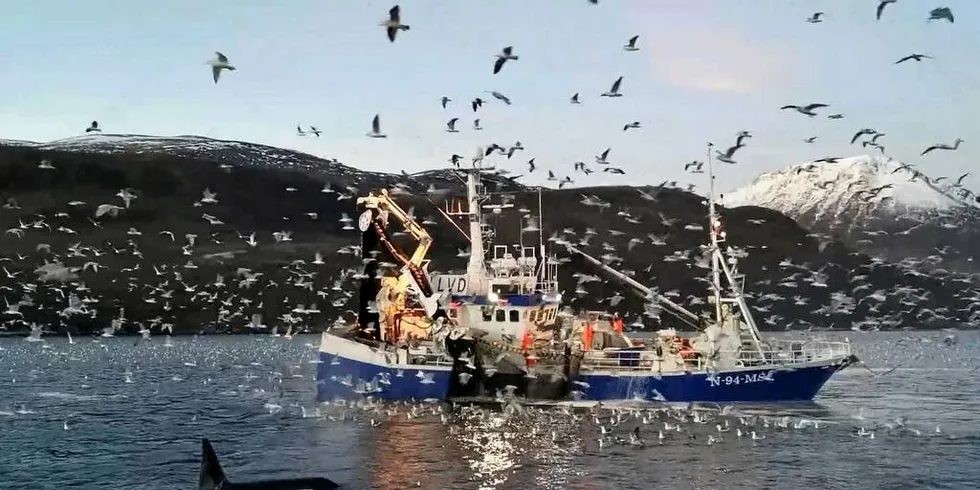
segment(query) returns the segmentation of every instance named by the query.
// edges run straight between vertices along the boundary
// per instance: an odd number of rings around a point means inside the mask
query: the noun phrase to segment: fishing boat
[[[709,240],[704,252],[710,257],[709,313],[695,314],[561,239],[549,241],[579,255],[665,309],[696,333],[686,338],[667,328],[645,343],[626,336],[618,314],[605,312],[570,313],[562,307],[557,277],[559,259],[546,253],[539,190],[537,222],[522,228],[520,243],[507,246],[494,243],[495,231],[484,218],[508,211],[513,205],[513,198],[494,203],[482,183],[482,174],[494,170],[475,163],[473,169],[465,169],[466,201],[446,204],[442,214],[452,225],[460,216],[468,221],[468,231],[455,227],[471,243],[466,274],[429,274],[427,253],[432,241],[427,231],[398,205],[386,189],[357,200],[365,209],[359,219],[364,267],[359,279],[357,320],[339,331],[327,331],[321,337],[317,392],[321,401],[358,395],[386,399],[456,399],[499,396],[502,392],[537,400],[628,400],[670,402],[774,402],[811,400],[832,375],[855,361],[848,343],[815,340],[786,342],[763,340],[746,303],[736,257],[727,247],[727,235],[715,205],[713,184],[709,193]],[[410,256],[392,241],[387,227],[394,218],[419,244]],[[525,242],[525,233],[537,235]]]

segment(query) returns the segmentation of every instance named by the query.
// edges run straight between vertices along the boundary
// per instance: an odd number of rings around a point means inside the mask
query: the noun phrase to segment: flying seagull
[[[101,130],[97,121],[92,121],[91,125],[85,130],[86,133],[93,132],[101,132]]]
[[[880,20],[883,12],[885,8],[888,4],[895,3],[898,1],[896,0],[880,0],[880,1],[877,7],[876,14],[876,20]]]
[[[781,107],[781,110],[791,109],[795,110],[800,113],[808,116],[813,117],[817,115],[814,111],[816,109],[826,107],[830,107],[826,104],[816,103],[812,103],[804,106],[794,105],[788,105]]]
[[[400,20],[400,5],[396,5],[389,10],[389,19],[381,23],[380,25],[386,27],[387,35],[388,39],[393,43],[395,41],[396,35],[399,30],[409,31],[411,26],[402,24]]]
[[[367,136],[374,138],[386,138],[388,135],[381,133],[380,126],[380,120],[379,115],[376,114],[373,119],[372,124],[372,128],[371,132],[367,133]]]
[[[815,12],[812,16],[806,19],[806,22],[811,23],[818,23],[822,22],[821,16],[825,13],[821,12]]]
[[[940,20],[944,19],[949,21],[950,23],[954,23],[954,17],[951,11],[948,7],[940,7],[934,9],[930,12],[930,16],[928,21],[936,20]]]
[[[936,144],[931,146],[927,148],[922,152],[920,156],[924,156],[934,150],[957,150],[960,145],[964,140],[957,138],[953,145],[941,144]]]
[[[575,93],[570,99],[570,103],[575,104],[580,104],[579,95],[579,93]]]
[[[218,82],[222,69],[233,71],[237,69],[234,66],[230,65],[226,56],[220,52],[215,51],[215,59],[208,62],[212,67],[212,71],[214,83]]]
[[[922,61],[922,59],[932,59],[932,57],[927,55],[914,53],[909,55],[902,58],[895,62],[895,65],[909,60]]]
[[[501,53],[496,55],[497,58],[494,64],[493,71],[494,75],[495,74],[499,73],[502,67],[507,60],[512,60],[516,61],[520,58],[516,55],[511,54],[513,50],[512,46],[507,46],[502,49]]]
[[[458,118],[454,117],[447,122],[447,132],[458,132],[458,131],[455,127],[456,123],[458,120]]]
[[[443,109],[445,109],[448,102],[449,102],[453,99],[448,98],[450,97],[443,96],[441,99],[441,104]]]
[[[495,98],[503,102],[507,105],[511,105],[511,100],[503,94],[499,92],[494,91],[490,91],[491,95]]]
[[[615,80],[611,87],[609,91],[599,95],[606,97],[620,97],[623,95],[619,93],[620,88],[623,78],[621,75],[619,78]]]
[[[638,51],[639,49],[636,45],[639,35],[635,35],[629,39],[627,44],[623,46],[623,49],[627,51]]]

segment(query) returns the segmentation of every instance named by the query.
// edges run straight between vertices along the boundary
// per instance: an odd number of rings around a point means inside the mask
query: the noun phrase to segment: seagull
[[[42,169],[55,169],[55,168],[52,164],[51,160],[47,159],[42,159],[37,168]]]
[[[91,125],[85,130],[86,133],[91,132],[101,132],[101,130],[97,121],[92,121]]]
[[[373,119],[372,124],[372,131],[366,135],[373,138],[386,138],[388,135],[381,133],[380,128],[380,121],[379,116],[380,115],[376,114]]]
[[[636,44],[636,43],[638,39],[639,35],[635,35],[629,39],[627,44],[623,46],[623,49],[627,51],[637,51],[640,49],[634,45]]]
[[[297,128],[297,135],[300,136],[305,136],[306,134],[306,132],[299,126],[301,125],[297,125],[296,130]]]
[[[822,22],[821,16],[825,13],[821,12],[815,12],[812,16],[806,19],[806,22],[811,23],[818,23]]]
[[[454,117],[447,122],[447,132],[459,132],[455,127],[456,123],[458,120],[458,118]]]
[[[579,104],[581,103],[579,99],[579,93],[575,93],[570,99],[570,103],[573,104]]]
[[[448,97],[444,96],[441,99],[441,104],[443,109],[445,109],[447,105],[447,103],[453,100]]]
[[[601,94],[601,96],[608,97],[619,97],[623,96],[619,92],[623,77],[621,76],[615,80],[608,92]]]
[[[944,19],[949,21],[950,23],[954,23],[954,17],[951,11],[948,7],[940,7],[934,9],[930,12],[930,16],[928,21],[936,20],[940,20]]]
[[[480,119],[478,118],[474,120],[473,125],[473,129],[476,130],[480,130],[484,129],[480,126]]]
[[[924,156],[934,150],[957,150],[959,146],[964,140],[957,138],[952,146],[945,144],[936,144],[931,146],[927,148],[922,152],[920,156]]]
[[[213,79],[215,84],[218,82],[222,69],[233,71],[237,69],[228,63],[228,58],[220,52],[215,51],[215,59],[211,60],[207,63],[212,66]]]
[[[400,9],[399,5],[396,5],[389,10],[389,19],[379,25],[386,27],[387,35],[388,39],[393,43],[395,41],[396,35],[399,30],[409,31],[411,26],[402,24],[400,20]]]
[[[876,11],[876,20],[880,20],[883,12],[885,8],[888,4],[895,3],[898,1],[896,0],[880,0],[879,4]]]
[[[499,73],[502,67],[507,60],[512,60],[516,61],[520,58],[516,55],[511,54],[513,50],[512,46],[507,46],[502,49],[501,53],[496,55],[497,59],[494,64],[493,71],[494,75],[495,74]]]
[[[321,133],[321,131],[315,127],[314,126],[310,126],[310,128],[309,132],[313,133],[315,136],[319,137]]]
[[[637,129],[641,128],[641,123],[637,121],[633,121],[635,122],[628,123],[624,125],[623,130],[623,131],[627,131],[629,129],[634,128],[632,129]]]
[[[902,58],[895,62],[896,65],[909,60],[922,61],[922,59],[932,59],[932,57],[927,55],[914,53],[909,55]]]
[[[816,109],[826,107],[830,107],[826,104],[818,103],[812,103],[805,106],[792,105],[788,105],[781,107],[781,110],[791,109],[795,110],[800,113],[808,116],[813,117],[817,115],[814,111]]]
[[[490,91],[491,95],[495,98],[503,102],[507,105],[511,105],[511,103],[510,99],[501,93],[494,91]]]

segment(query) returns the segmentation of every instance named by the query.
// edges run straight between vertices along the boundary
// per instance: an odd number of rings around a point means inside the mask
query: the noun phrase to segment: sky
[[[417,171],[444,167],[453,152],[471,158],[479,145],[523,143],[525,151],[493,161],[530,184],[546,184],[546,170],[575,179],[575,185],[656,185],[665,180],[692,183],[703,193],[707,178],[683,172],[684,162],[704,159],[707,141],[727,149],[738,130],[750,130],[754,136],[736,156],[738,164],[716,164],[721,191],[744,186],[760,173],[827,156],[853,156],[869,152],[848,142],[857,128],[878,128],[887,154],[937,176],[975,172],[963,183],[980,188],[980,62],[980,1],[942,0],[956,15],[956,23],[926,20],[934,2],[902,0],[887,7],[881,21],[875,21],[876,0],[601,0],[597,6],[585,0],[402,0],[402,21],[412,27],[390,44],[380,24],[394,3],[363,0],[169,0],[162,2],[119,0],[0,2],[0,138],[47,141],[80,135],[93,119],[108,133],[163,135],[191,134],[260,143],[300,150],[370,171]],[[576,160],[598,169],[594,156],[611,147],[608,160],[626,175],[597,172],[589,176],[573,171]],[[207,63],[217,49],[237,68],[214,83]],[[816,119],[778,108],[782,105],[814,102],[830,104]],[[520,58],[492,75],[493,56],[509,44]],[[918,156],[928,145],[953,142],[957,137],[965,140],[959,151]],[[488,102],[477,114],[485,130],[473,132],[469,101],[477,96]],[[621,99],[599,97],[619,75],[624,77]],[[385,140],[366,137],[373,115],[380,113]],[[911,53],[931,54],[935,59],[894,65],[897,59]],[[321,128],[322,137],[296,136],[296,124]],[[459,133],[446,133],[446,120],[459,116]],[[514,102],[506,107],[487,92],[500,91]],[[635,34],[639,51],[627,52],[621,47]],[[806,17],[823,10],[823,23],[805,23]],[[528,176],[526,161],[534,156],[539,169]],[[623,124],[639,120],[643,129],[623,131]],[[438,103],[443,95],[453,99],[445,110]],[[844,113],[845,119],[828,120],[832,113]],[[568,101],[578,91],[581,105]]]

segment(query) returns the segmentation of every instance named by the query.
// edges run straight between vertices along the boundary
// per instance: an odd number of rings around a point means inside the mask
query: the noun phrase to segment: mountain
[[[2,330],[23,332],[34,321],[52,330],[133,332],[145,326],[155,333],[169,326],[176,332],[255,331],[248,323],[258,313],[265,328],[321,330],[351,310],[352,276],[360,267],[353,251],[357,238],[350,221],[358,215],[354,197],[385,187],[399,194],[398,201],[428,227],[435,241],[430,253],[433,272],[464,268],[466,259],[457,252],[466,244],[454,227],[437,223],[442,219],[432,203],[463,195],[462,182],[451,170],[435,170],[409,176],[364,172],[310,155],[261,145],[187,137],[96,135],[48,143],[0,142],[0,226],[0,294],[5,299]],[[813,236],[785,215],[758,206],[723,210],[733,252],[743,256],[741,266],[762,328],[785,329],[867,326],[871,328],[942,327],[980,318],[977,284],[942,277],[910,272]],[[541,191],[545,233],[553,250],[565,258],[559,276],[571,305],[581,308],[609,308],[619,311],[638,328],[658,328],[673,321],[667,314],[659,315],[641,298],[576,257],[569,257],[555,241],[568,240],[693,309],[704,309],[706,271],[699,247],[704,241],[705,204],[702,197],[673,188],[599,187]],[[487,188],[505,193],[517,212],[494,214],[491,220],[499,244],[519,243],[524,214],[537,209],[538,192],[503,176],[488,176]],[[98,209],[116,209],[96,218]]]
[[[748,186],[724,195],[726,206],[760,206],[776,210],[793,218],[803,227],[839,240],[857,250],[917,269],[969,273],[980,273],[980,196],[960,185],[961,177],[952,181],[944,177],[931,178],[914,167],[889,158],[858,156],[830,162],[811,162],[760,175]]]

